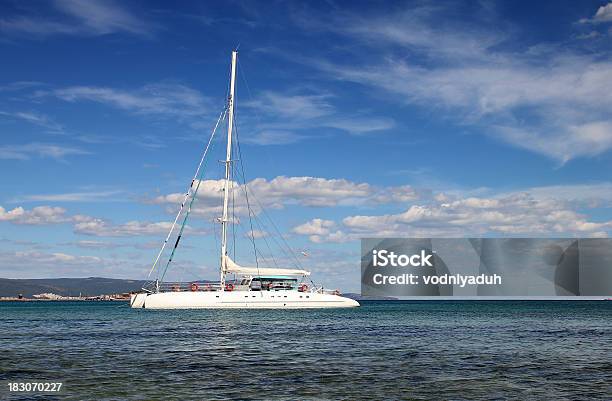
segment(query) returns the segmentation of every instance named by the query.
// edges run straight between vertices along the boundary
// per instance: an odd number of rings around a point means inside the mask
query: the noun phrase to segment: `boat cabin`
[[[298,279],[290,276],[258,276],[256,277],[247,277],[243,278],[240,284],[242,286],[248,286],[251,291],[264,291],[287,290],[298,289]]]

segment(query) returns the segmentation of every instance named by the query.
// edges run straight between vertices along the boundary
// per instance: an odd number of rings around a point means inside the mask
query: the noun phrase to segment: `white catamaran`
[[[265,308],[286,309],[309,308],[342,308],[360,306],[357,301],[341,296],[337,290],[333,291],[307,284],[306,279],[310,276],[310,272],[302,269],[268,268],[256,266],[252,267],[241,266],[232,260],[228,254],[228,224],[235,221],[229,215],[230,194],[232,187],[232,142],[234,123],[235,86],[237,51],[232,51],[230,87],[227,105],[219,118],[179,211],[153,265],[150,274],[155,269],[183,211],[187,212],[166,268],[171,261],[182,234],[186,218],[189,214],[200,184],[200,170],[220,121],[227,117],[227,141],[223,195],[223,204],[221,224],[220,282],[163,282],[164,276],[148,283],[140,292],[131,295],[131,308],[160,309],[219,308]],[[254,232],[251,226],[251,236],[254,242]],[[233,279],[226,278],[228,274],[233,275]]]

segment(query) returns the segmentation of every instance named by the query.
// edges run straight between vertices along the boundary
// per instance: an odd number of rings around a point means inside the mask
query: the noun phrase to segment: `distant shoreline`
[[[47,299],[25,298],[0,298],[0,302],[128,302],[129,299],[71,299]]]
[[[476,303],[483,302],[522,302],[526,303],[535,302],[567,302],[612,301],[612,298],[598,298],[574,297],[572,298],[533,298],[529,299],[509,298],[446,298],[439,299],[425,298],[396,299],[398,298],[367,298],[359,299],[359,302],[370,302],[409,303],[438,302],[442,303],[451,302],[472,302]],[[129,299],[60,299],[12,298],[0,298],[0,302],[75,302],[129,302]]]

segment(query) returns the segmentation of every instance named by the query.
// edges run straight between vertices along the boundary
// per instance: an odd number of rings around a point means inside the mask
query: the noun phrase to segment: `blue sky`
[[[604,1],[526,2],[328,2],[324,3],[282,2],[168,3],[59,0],[46,2],[1,2],[0,157],[2,188],[0,199],[0,276],[13,278],[103,276],[129,278],[145,277],[178,207],[225,100],[231,50],[239,45],[237,120],[248,186],[267,212],[255,210],[261,223],[257,243],[284,264],[293,262],[282,252],[269,215],[317,281],[349,291],[359,288],[359,238],[370,236],[609,236],[611,231],[612,105],[612,4]],[[223,134],[218,131],[195,210],[171,274],[177,279],[213,276],[218,264],[215,217],[219,215],[219,184]],[[239,262],[251,261],[249,243],[238,230]],[[241,230],[249,231],[243,200],[237,201]]]

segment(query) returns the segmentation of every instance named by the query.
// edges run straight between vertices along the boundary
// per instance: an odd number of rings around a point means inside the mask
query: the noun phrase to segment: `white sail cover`
[[[311,274],[309,271],[296,269],[272,268],[259,267],[244,267],[237,264],[227,255],[224,258],[224,264],[223,268],[226,273],[242,274],[245,275],[262,276],[291,275],[308,276]]]

